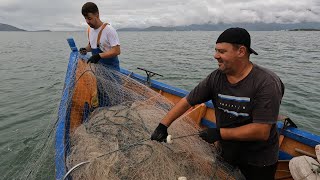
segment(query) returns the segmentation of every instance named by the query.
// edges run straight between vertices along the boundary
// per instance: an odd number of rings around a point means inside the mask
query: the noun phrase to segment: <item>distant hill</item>
[[[0,31],[25,31],[27,30],[20,29],[16,27],[6,24],[0,23]]]
[[[293,30],[288,30],[291,31],[320,31],[320,29],[291,29]]]
[[[245,28],[250,31],[278,31],[282,30],[303,29],[320,29],[320,23],[318,22],[305,22],[303,23],[286,24],[272,23],[242,23],[226,24],[222,23],[216,24],[194,24],[186,26],[163,27],[161,26],[153,26],[146,28],[125,28],[119,29],[116,31],[222,31],[230,27],[241,27]]]
[[[29,31],[32,32],[53,32],[50,30],[36,30],[34,31]]]

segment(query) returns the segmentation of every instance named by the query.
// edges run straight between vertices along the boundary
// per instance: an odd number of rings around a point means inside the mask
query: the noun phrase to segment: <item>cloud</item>
[[[240,0],[164,0],[107,0],[94,1],[98,6],[100,10],[101,19],[112,23],[116,28],[133,27],[166,26],[172,26],[196,24],[211,23],[260,22],[273,23],[320,22],[320,2],[316,0]],[[0,23],[5,23],[29,30],[49,29],[52,30],[82,30],[87,26],[84,19],[81,14],[81,7],[86,1],[57,0],[53,1],[49,0],[0,0]]]

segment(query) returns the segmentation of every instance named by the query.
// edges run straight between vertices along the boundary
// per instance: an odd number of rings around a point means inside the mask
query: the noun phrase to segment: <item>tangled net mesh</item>
[[[197,133],[200,129],[189,116],[184,116],[172,124],[168,130],[172,137],[177,137],[186,136],[188,137],[175,139],[172,144],[155,142],[150,140],[150,136],[160,121],[174,105],[159,93],[142,84],[135,80],[116,71],[100,65],[87,65],[84,60],[79,60],[76,74],[77,78],[73,94],[70,122],[71,128],[69,146],[69,152],[66,159],[66,163],[67,169],[72,169],[67,176],[73,179],[137,179],[141,180],[148,179],[177,179],[184,176],[188,179],[211,179],[215,178],[220,179],[219,176],[232,179],[239,179],[238,171],[230,169],[221,161],[217,160],[218,153],[216,148],[203,141],[197,136],[188,136]]]
[[[37,136],[38,142],[29,154],[21,154],[17,158],[22,158],[29,163],[19,166],[14,161],[0,179],[87,179],[109,179],[114,180],[121,179],[137,179],[141,180],[148,179],[177,179],[182,176],[188,179],[242,179],[240,172],[219,159],[219,151],[216,147],[205,142],[198,137],[199,125],[187,116],[183,116],[174,122],[167,131],[173,138],[173,144],[150,141],[150,136],[160,121],[173,106],[172,102],[168,101],[161,93],[153,90],[136,80],[119,72],[98,64],[87,64],[85,60],[81,59],[79,53],[70,59],[64,88],[58,112],[58,117],[54,117],[46,129]]]
[[[78,84],[75,85],[72,102],[83,101],[85,94],[90,94],[89,98],[86,102],[89,104],[90,114],[87,118],[83,118],[85,113],[81,113],[76,117],[86,121],[83,123],[75,123],[78,125],[71,125],[70,142],[70,152],[67,158],[67,166],[69,170],[81,162],[90,162],[73,171],[70,175],[74,179],[176,179],[181,176],[185,176],[194,179],[207,179],[212,176],[213,166],[213,152],[211,147],[196,136],[185,138],[177,139],[173,144],[161,143],[150,140],[151,133],[157,126],[159,122],[171,108],[173,104],[166,99],[160,94],[152,90],[146,86],[118,72],[99,65],[89,66],[84,63],[80,60],[78,66],[84,68],[79,68],[76,73],[85,83],[78,79]],[[195,124],[188,118],[183,118],[175,123],[170,127],[169,132],[174,137],[186,135],[198,132]],[[85,111],[79,103],[78,108],[73,114]],[[70,121],[78,121],[71,116]],[[89,87],[84,91],[82,85]],[[98,102],[94,101],[97,95]]]
[[[204,179],[211,176],[212,170],[212,158],[210,158],[212,151],[208,145],[204,146],[204,142],[200,141],[195,137],[177,139],[173,144],[158,143],[150,140],[151,131],[156,127],[157,123],[153,122],[149,123],[150,119],[157,119],[165,115],[165,111],[154,110],[151,104],[139,106],[135,103],[124,103],[108,108],[100,108],[95,110],[87,123],[85,123],[77,128],[72,138],[71,148],[72,150],[67,162],[71,167],[81,162],[89,160],[91,163],[82,168],[86,170],[81,170],[74,173],[73,177],[77,179],[102,179],[107,177],[111,179],[167,179],[169,178],[176,179],[181,176],[189,177],[192,179]],[[175,124],[181,131],[175,131],[170,133],[177,136],[185,134],[197,130],[191,125],[181,121]]]

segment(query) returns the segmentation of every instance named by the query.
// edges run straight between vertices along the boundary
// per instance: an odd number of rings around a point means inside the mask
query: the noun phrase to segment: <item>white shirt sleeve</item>
[[[107,38],[109,42],[111,47],[113,47],[119,45],[120,45],[120,44],[117,32],[116,31],[112,26],[110,26],[106,27],[110,30],[107,32]]]

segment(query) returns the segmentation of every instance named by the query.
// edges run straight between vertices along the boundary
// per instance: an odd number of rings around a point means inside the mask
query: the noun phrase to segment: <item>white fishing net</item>
[[[173,104],[171,103],[160,94],[156,92],[144,85],[116,71],[97,65],[88,65],[79,61],[78,67],[83,65],[84,69],[79,72],[81,78],[85,79],[85,86],[92,87],[83,92],[83,88],[76,84],[73,97],[80,97],[72,101],[77,101],[82,98],[81,103],[89,103],[90,115],[86,118],[79,118],[86,121],[77,127],[71,126],[72,130],[70,136],[70,152],[67,158],[66,167],[70,169],[84,162],[87,163],[77,167],[68,175],[74,179],[176,179],[182,176],[192,179],[211,179],[213,170],[213,149],[209,144],[199,139],[198,135],[177,139],[172,144],[155,142],[150,140],[151,134],[160,121],[171,108]],[[182,136],[192,134],[198,132],[197,126],[188,118],[183,118],[172,125],[169,129],[169,133],[174,137]],[[85,102],[83,98],[85,94],[89,95],[89,101]],[[90,100],[95,98],[97,94],[98,102]],[[84,109],[79,108],[77,112],[84,112]],[[78,83],[83,82],[78,78]],[[71,121],[74,120],[71,116]]]
[[[20,137],[22,140],[15,143],[24,148],[18,151],[16,150],[12,155],[15,157],[9,162],[5,162],[0,164],[3,171],[0,171],[0,179],[6,180],[19,179],[27,180],[40,179],[55,179],[55,169],[54,156],[55,152],[54,143],[54,138],[56,126],[56,119],[51,119],[47,125],[43,129],[39,130],[35,133],[30,136],[24,136]]]
[[[90,117],[89,121],[77,128],[71,138],[71,152],[68,158],[67,164],[70,168],[84,161],[90,161],[90,163],[85,165],[74,172],[72,177],[76,179],[174,179],[183,176],[193,179],[208,179],[212,176],[213,166],[213,156],[211,148],[204,142],[199,140],[196,136],[185,138],[177,139],[171,144],[154,142],[149,139],[153,129],[157,126],[157,120],[165,115],[165,111],[154,107],[162,105],[156,105],[127,102],[108,108],[99,108],[94,111]],[[174,124],[170,133],[175,137],[198,131],[191,123],[187,123],[182,120]]]
[[[82,80],[78,78],[73,95],[73,103],[80,100],[82,104],[88,103],[89,112],[87,117],[83,117],[85,113],[80,114],[78,118],[84,121],[82,124],[76,123],[75,127],[71,126],[70,143],[70,152],[67,157],[66,166],[69,172],[64,176],[76,179],[177,179],[184,176],[188,179],[211,179],[220,176],[233,178],[231,169],[227,169],[227,173],[223,174],[224,170],[216,174],[219,165],[221,171],[221,162],[215,161],[216,151],[214,147],[203,141],[196,135],[199,130],[199,126],[194,123],[191,119],[185,116],[176,121],[170,126],[169,131],[173,138],[172,144],[155,142],[150,140],[151,134],[161,120],[172,107],[173,104],[157,92],[133,79],[118,72],[100,65],[87,65],[80,60],[78,65],[77,76],[83,78],[84,84],[87,88],[80,87]],[[78,112],[85,112],[80,103]],[[85,101],[84,96],[90,98]],[[184,137],[182,138],[174,139],[176,137]]]
[[[150,140],[151,134],[165,115],[174,105],[159,92],[155,91],[134,79],[119,72],[98,64],[87,64],[85,60],[75,58],[75,62],[70,62],[57,120],[53,122],[41,136],[42,139],[29,157],[29,165],[19,172],[13,170],[6,174],[5,179],[94,179],[98,180],[107,179],[115,180],[130,179],[144,180],[148,179],[177,179],[183,177],[187,179],[242,179],[240,172],[219,159],[219,153],[214,145],[209,144],[198,137],[199,125],[187,116],[183,116],[174,122],[167,131],[172,137],[173,143],[161,143]],[[15,178],[10,178],[13,173]]]

